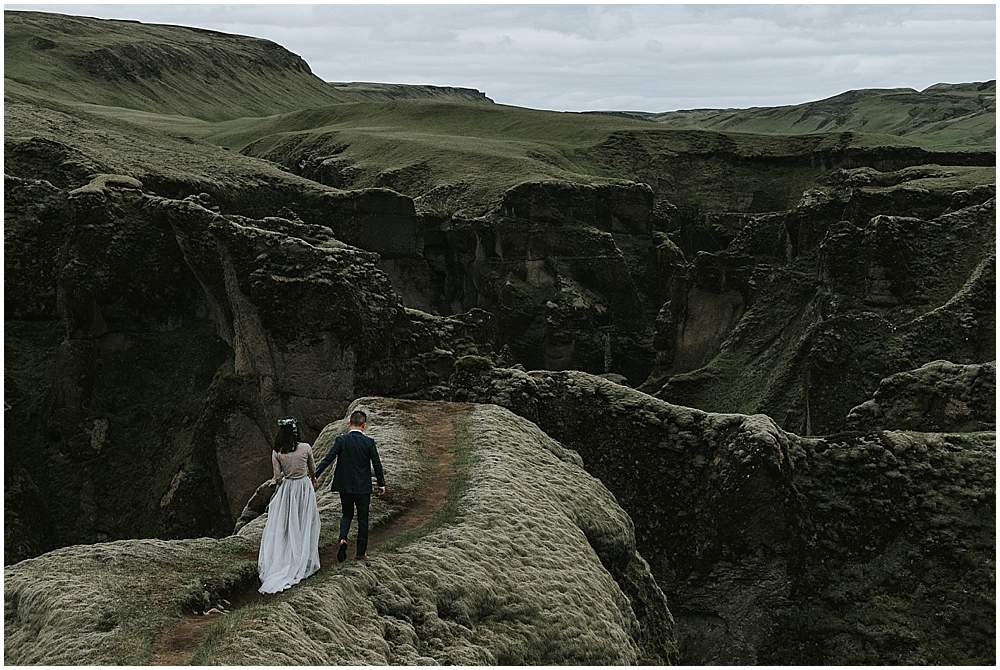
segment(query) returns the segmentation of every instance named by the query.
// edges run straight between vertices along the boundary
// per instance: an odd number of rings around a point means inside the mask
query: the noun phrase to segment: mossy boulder
[[[928,363],[913,371],[902,372],[882,380],[872,399],[852,409],[847,418],[849,426],[858,430],[872,430],[876,428],[938,432],[971,432],[996,429],[995,412],[996,395],[995,362],[978,365],[960,365],[941,360]]]

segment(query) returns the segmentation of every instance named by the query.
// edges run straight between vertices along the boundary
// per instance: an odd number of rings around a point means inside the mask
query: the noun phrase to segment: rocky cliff
[[[635,547],[632,523],[608,490],[582,469],[579,457],[521,418],[499,407],[406,402],[365,397],[353,405],[369,412],[369,432],[379,445],[390,488],[388,500],[374,500],[372,561],[337,564],[325,547],[336,542],[339,504],[325,474],[318,489],[324,557],[321,571],[281,595],[240,601],[256,588],[255,552],[266,517],[257,518],[236,535],[216,540],[136,540],[68,547],[5,569],[5,662],[9,664],[112,664],[181,663],[242,665],[445,664],[475,665],[570,664],[576,665],[639,664],[658,665],[677,661],[671,618],[665,599]],[[340,421],[321,432],[315,447],[323,454],[345,422]],[[440,503],[421,521],[408,513],[436,498]]]
[[[892,412],[876,429],[808,439],[783,431],[766,415],[714,414],[666,403],[612,381],[579,373],[492,369],[485,360],[462,359],[452,381],[455,399],[501,404],[536,423],[550,435],[579,452],[586,468],[609,487],[635,522],[637,544],[667,596],[675,620],[682,664],[988,664],[995,654],[995,567],[991,559],[996,530],[995,432],[918,432],[891,422]],[[949,374],[928,392],[937,398],[958,386]],[[886,381],[879,400],[887,406],[893,389],[903,385]],[[993,425],[993,410],[983,410],[981,426]],[[957,373],[957,367],[942,363],[932,367]],[[912,376],[928,378],[923,369]]]
[[[59,544],[136,536],[176,537],[218,533],[229,526],[266,472],[272,425],[279,416],[295,415],[313,436],[362,392],[409,393],[446,379],[456,355],[490,352],[490,315],[476,311],[452,318],[435,317],[404,308],[393,293],[387,277],[374,266],[379,257],[337,241],[330,227],[277,217],[259,219],[222,214],[207,193],[179,200],[146,193],[137,179],[119,175],[99,175],[79,188],[56,188],[51,182],[7,176],[7,267],[13,271],[6,302],[9,318],[21,320],[7,335],[17,348],[11,359],[15,371],[31,364],[25,340],[45,342],[49,378],[28,389],[13,376],[8,425],[16,434],[8,463],[25,490],[44,492],[47,509],[80,508],[81,516],[36,525],[25,540],[8,546],[8,561]],[[403,218],[395,194],[317,192],[312,206],[359,232]],[[120,493],[111,501],[96,493],[110,486]],[[33,468],[43,462],[73,466]],[[15,156],[24,144],[11,144]]]

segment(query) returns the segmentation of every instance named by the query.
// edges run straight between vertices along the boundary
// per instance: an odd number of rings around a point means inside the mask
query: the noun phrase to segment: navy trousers
[[[360,556],[366,554],[368,541],[369,527],[369,515],[371,494],[353,494],[341,492],[342,514],[340,525],[340,539],[346,541],[356,508],[357,509],[358,527],[356,555]]]

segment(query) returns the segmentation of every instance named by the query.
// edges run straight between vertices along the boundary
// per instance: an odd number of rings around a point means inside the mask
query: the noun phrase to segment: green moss
[[[579,451],[588,470],[601,478],[634,520],[637,544],[669,599],[677,619],[683,661],[722,658],[777,665],[990,663],[995,653],[995,437],[993,433],[850,432],[822,440],[802,438],[779,430],[767,417],[707,413],[658,401],[637,391],[578,372],[534,372],[529,375],[496,370],[491,380],[477,383],[474,400],[507,405],[532,418],[549,434]],[[727,626],[724,632],[704,621],[715,617]]]
[[[804,551],[797,560],[795,607],[781,615],[778,635],[761,662],[778,664],[921,665],[989,663],[995,653],[995,445],[991,434],[926,434],[887,433],[884,441],[865,436],[848,441],[808,444],[809,458],[796,464],[796,488],[807,500]]]
[[[666,606],[641,562],[626,569],[631,582],[627,599],[601,563],[626,565],[622,558],[635,554],[630,524],[610,494],[591,478],[577,479],[582,472],[565,449],[538,432],[537,428],[496,407],[473,407],[471,415],[456,415],[455,470],[445,510],[419,531],[382,545],[369,562],[331,565],[293,589],[264,604],[241,609],[215,623],[193,662],[211,664],[371,663],[411,665],[430,662],[475,665],[558,663],[591,664],[630,663],[642,657],[655,664],[669,660],[672,643]],[[411,443],[423,438],[406,417],[423,410],[422,404],[364,397],[354,405],[365,407],[390,479],[411,485],[424,467],[422,450]],[[633,595],[661,619],[648,633],[642,633],[630,600]],[[340,510],[329,505],[329,495],[320,493],[320,511],[324,524],[335,522]],[[531,508],[545,510],[544,518],[524,512],[523,500],[536,498]],[[324,446],[341,427],[333,424],[316,442]],[[256,519],[244,532],[260,532]],[[373,513],[384,501],[374,500]]]

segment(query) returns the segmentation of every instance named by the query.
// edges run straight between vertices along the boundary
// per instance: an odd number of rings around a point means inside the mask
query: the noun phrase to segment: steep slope
[[[676,661],[671,615],[642,558],[636,553],[631,521],[607,490],[579,466],[579,457],[546,436],[537,427],[498,407],[468,406],[453,413],[455,443],[443,446],[454,455],[455,471],[447,507],[432,520],[377,548],[366,564],[326,562],[319,573],[282,594],[234,610],[217,620],[191,662],[198,664],[255,665],[427,664],[494,665],[549,664],[662,664]],[[175,541],[137,540],[66,548],[5,569],[5,662],[9,664],[143,664],[152,661],[160,640],[189,612],[204,612],[256,584],[255,553],[265,519],[260,517],[231,538]],[[437,409],[435,405],[366,398],[354,403],[369,412],[370,433],[379,445],[394,499],[373,501],[374,531],[406,511],[407,501],[421,496],[430,473],[423,458],[429,446],[414,417]],[[335,541],[339,504],[325,476],[318,491],[324,544]],[[317,450],[324,453],[343,424],[339,420],[316,439]]]
[[[5,92],[36,95],[65,101],[124,108],[210,120],[265,115],[341,102],[419,97],[435,97],[490,102],[482,93],[468,89],[356,83],[329,84],[314,75],[305,60],[276,44],[265,40],[193,28],[67,16],[46,13],[4,11]]]
[[[376,263],[379,257],[336,240],[331,225],[345,237],[374,230],[405,237],[415,225],[409,202],[392,192],[346,193],[320,188],[297,192],[299,208],[325,218],[327,225],[274,216],[254,218],[222,213],[207,192],[179,200],[149,195],[134,176],[99,174],[84,186],[58,188],[48,181],[6,176],[6,266],[12,270],[6,292],[8,372],[7,459],[8,495],[5,511],[23,533],[8,544],[7,563],[55,546],[106,539],[216,535],[229,527],[267,470],[271,426],[277,417],[295,413],[308,433],[315,434],[361,392],[406,393],[431,386],[448,373],[456,355],[490,352],[490,315],[478,311],[444,319],[404,308]],[[66,156],[67,146],[33,140],[9,145],[10,162],[25,167],[34,156]],[[227,207],[278,207],[273,189],[258,183],[248,194],[219,191]],[[41,495],[50,519],[18,516],[35,505]],[[39,358],[45,361],[44,376],[35,371]],[[380,240],[391,245],[394,235],[382,234]],[[73,179],[72,173],[55,171],[60,178]]]
[[[899,187],[870,187],[853,192],[846,200],[825,197],[817,190],[792,212],[747,218],[726,251],[697,257],[686,270],[674,273],[672,299],[658,317],[657,364],[642,389],[664,399],[716,411],[760,412],[776,418],[783,427],[810,436],[844,431],[844,418],[850,409],[871,397],[882,378],[944,358],[965,366],[995,359],[995,201],[993,188],[983,185],[977,192],[983,203],[960,207],[965,192],[956,192],[955,209],[935,216],[920,217],[922,204],[934,201],[922,185],[902,183]],[[908,199],[906,217],[892,210]]]
[[[654,114],[633,114],[639,118],[654,120],[672,127],[709,129],[723,131],[797,135],[821,132],[849,131],[898,136],[928,147],[972,147],[995,148],[996,137],[995,81],[964,84],[938,84],[918,92],[912,89],[867,89],[851,91],[816,102],[770,108],[711,110],[692,110]]]

